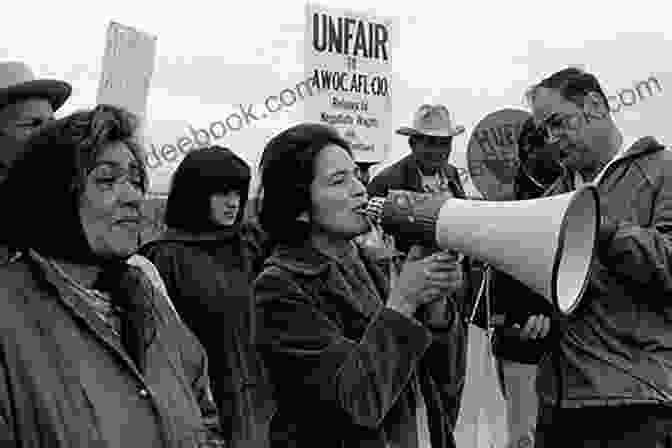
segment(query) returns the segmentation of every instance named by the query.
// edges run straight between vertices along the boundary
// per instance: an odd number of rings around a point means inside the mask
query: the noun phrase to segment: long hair
[[[329,126],[311,123],[303,123],[290,128],[273,137],[266,146],[262,155],[260,164],[261,180],[259,195],[260,201],[259,221],[262,228],[267,234],[272,245],[279,243],[295,244],[305,240],[309,233],[309,224],[296,220],[302,212],[311,211],[310,187],[315,176],[314,163],[317,156],[322,149],[331,144],[341,147],[352,155],[349,144],[339,135],[337,130]]]
[[[77,112],[48,124],[27,140],[25,151],[11,167],[8,178],[0,187],[0,197],[4,207],[2,236],[3,242],[17,249],[32,248],[42,255],[77,262],[89,262],[96,259],[84,234],[79,211],[80,200],[86,184],[86,180],[97,159],[109,144],[123,142],[140,164],[143,183],[141,191],[146,192],[148,185],[148,177],[142,148],[136,138],[138,121],[136,117],[123,109],[107,105],[99,105],[92,109]]]
[[[201,233],[218,229],[222,227],[212,219],[210,198],[215,194],[233,191],[238,192],[240,196],[240,205],[234,226],[239,227],[244,215],[251,178],[251,171],[249,165],[241,158],[229,149],[218,146],[212,146],[191,151],[180,164],[173,177],[171,188],[166,204],[165,223],[168,227],[192,233]]]

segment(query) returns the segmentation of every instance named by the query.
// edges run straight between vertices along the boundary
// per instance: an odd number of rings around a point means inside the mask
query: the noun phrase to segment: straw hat
[[[441,137],[452,137],[463,133],[466,129],[462,126],[454,126],[450,113],[444,105],[432,105],[424,104],[418,109],[414,115],[412,127],[403,127],[395,131],[399,134],[408,136],[421,135]]]

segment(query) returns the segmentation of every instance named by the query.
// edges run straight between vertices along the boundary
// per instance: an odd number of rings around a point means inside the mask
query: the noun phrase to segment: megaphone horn
[[[586,185],[573,192],[544,198],[515,201],[488,201],[459,199],[440,195],[397,190],[391,190],[385,198],[377,197],[370,199],[366,213],[381,225],[386,232],[420,243],[457,251],[486,263],[514,277],[545,298],[564,314],[569,314],[575,310],[586,288],[596,245],[599,225],[599,197],[595,185]]]

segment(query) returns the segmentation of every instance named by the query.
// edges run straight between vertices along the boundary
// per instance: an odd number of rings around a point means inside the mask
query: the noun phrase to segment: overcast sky
[[[522,98],[525,88],[546,74],[569,65],[581,65],[597,74],[610,94],[614,93],[654,74],[664,89],[653,98],[645,98],[618,115],[618,122],[629,137],[652,134],[672,145],[672,126],[669,106],[672,100],[672,34],[666,2],[567,1],[562,2],[469,0],[461,2],[429,1],[398,2],[367,0],[322,0],[319,4],[369,11],[396,19],[398,33],[393,50],[393,123],[398,126],[410,124],[412,112],[424,102],[447,104],[456,122],[467,127],[467,132],[454,140],[455,164],[465,166],[464,154],[471,130],[486,114],[505,107],[525,108]],[[107,28],[110,19],[157,35],[158,52],[148,105],[148,132],[152,142],[160,146],[188,133],[187,126],[202,127],[228,116],[239,103],[257,103],[304,79],[304,2],[298,0],[234,2],[191,0],[187,2],[131,1],[97,2],[60,0],[56,2],[13,2],[0,29],[0,60],[23,60],[30,64],[39,76],[65,79],[74,85],[73,97],[58,115],[94,104]],[[297,106],[217,141],[239,153],[254,165],[268,137],[301,120],[301,108]],[[168,187],[169,177],[177,162],[173,162],[153,171],[153,189],[164,192]],[[388,162],[398,159],[408,151],[404,137],[391,135],[392,149]]]

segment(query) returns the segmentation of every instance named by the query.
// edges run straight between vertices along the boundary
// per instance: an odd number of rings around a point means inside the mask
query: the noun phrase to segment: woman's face
[[[314,162],[315,175],[310,190],[312,206],[311,217],[315,231],[328,233],[341,238],[349,239],[369,231],[369,223],[362,213],[363,209],[367,202],[367,196],[365,188],[358,178],[356,165],[350,155],[341,147],[334,145],[329,145],[319,152]]]
[[[143,190],[143,178],[141,165],[128,148],[124,142],[114,142],[104,149],[98,158],[94,167],[87,176],[84,190],[80,202],[80,216],[85,235],[94,254],[104,257],[126,257],[137,251],[142,223],[141,216],[141,206],[144,195]]]
[[[239,211],[241,200],[239,192],[235,191],[231,191],[227,193],[220,193],[212,195],[210,199],[211,215],[212,218],[218,225],[229,226],[234,224]]]

